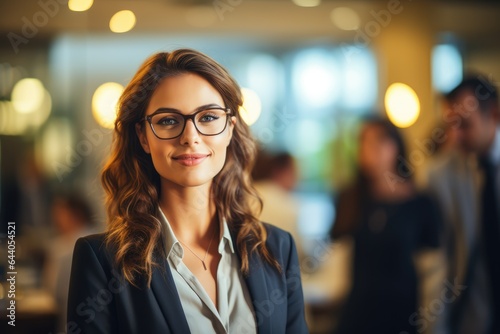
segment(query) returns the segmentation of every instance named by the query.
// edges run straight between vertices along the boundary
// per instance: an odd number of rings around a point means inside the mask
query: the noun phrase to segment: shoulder
[[[266,229],[267,233],[266,245],[271,253],[281,265],[287,264],[292,256],[296,255],[296,247],[293,238],[290,233],[280,228],[275,226],[268,223],[262,223]]]
[[[90,247],[94,251],[99,253],[105,251],[106,247],[105,246],[105,241],[106,237],[105,233],[100,233],[98,234],[92,234],[79,238],[76,242],[75,249],[86,248]]]
[[[282,243],[285,245],[290,245],[290,243],[294,241],[290,233],[274,225],[267,223],[263,222],[262,224],[263,224],[267,232],[267,240],[268,246],[272,245],[273,244],[278,244]]]
[[[435,159],[427,168],[427,173],[430,179],[430,186],[432,186],[432,182],[438,182],[448,181],[449,176],[466,174],[471,168],[471,160],[476,161],[472,157],[456,151],[450,153]]]
[[[114,258],[113,252],[106,244],[106,233],[101,233],[99,234],[93,234],[83,237],[79,238],[76,242],[73,255],[74,263],[79,263],[83,265],[89,265],[92,263],[99,263],[103,267],[109,268],[112,262],[112,258]]]

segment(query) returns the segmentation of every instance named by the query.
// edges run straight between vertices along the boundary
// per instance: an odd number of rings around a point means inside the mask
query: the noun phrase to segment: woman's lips
[[[209,155],[210,154],[184,154],[173,157],[173,160],[184,166],[194,166],[199,164],[203,162]]]

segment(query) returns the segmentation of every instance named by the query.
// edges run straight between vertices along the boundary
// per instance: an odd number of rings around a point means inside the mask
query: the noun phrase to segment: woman
[[[405,163],[405,152],[403,140],[394,125],[385,120],[373,119],[366,122],[361,129],[359,148],[359,172],[357,180],[353,186],[340,193],[336,220],[331,235],[333,239],[346,235],[352,236],[354,241],[354,256],[352,289],[342,312],[336,333],[415,333],[417,329],[422,329],[422,320],[417,313],[417,276],[412,257],[424,247],[437,247],[439,239],[439,220],[435,206],[426,195],[417,193],[411,178],[412,172]]]
[[[255,149],[249,130],[237,113],[242,101],[239,87],[229,74],[212,59],[194,50],[181,49],[168,53],[157,53],[143,64],[125,90],[120,100],[111,157],[102,172],[102,182],[107,195],[108,228],[106,233],[80,239],[75,246],[68,309],[68,332],[92,333],[307,333],[299,268],[294,242],[289,234],[257,220],[249,204],[255,196],[250,177]]]

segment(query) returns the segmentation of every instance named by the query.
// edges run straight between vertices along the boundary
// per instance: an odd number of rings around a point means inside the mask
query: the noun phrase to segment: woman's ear
[[[151,153],[150,150],[148,141],[144,129],[141,125],[142,124],[137,123],[135,127],[136,133],[136,134],[138,137],[140,143],[146,153],[149,154]]]
[[[227,144],[226,146],[230,146],[229,145],[231,141],[234,128],[234,127],[236,124],[237,120],[235,116],[231,116],[230,122],[229,124],[229,128]]]

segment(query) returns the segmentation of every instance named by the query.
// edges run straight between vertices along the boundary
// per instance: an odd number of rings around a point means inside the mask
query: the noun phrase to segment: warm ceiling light
[[[132,11],[128,10],[123,10],[114,14],[111,19],[109,25],[111,31],[117,33],[122,33],[130,31],[135,25],[136,19],[135,15]]]
[[[322,0],[292,0],[293,3],[298,6],[303,7],[315,7],[320,5],[321,1]]]
[[[239,109],[239,113],[243,120],[247,125],[252,125],[257,121],[260,116],[262,108],[261,100],[256,92],[250,89],[246,88],[241,88],[243,104]]]
[[[93,0],[69,0],[68,2],[68,6],[70,10],[78,12],[80,12],[88,10],[93,4]]]
[[[36,112],[42,105],[44,100],[45,94],[45,89],[43,85],[40,80],[33,78],[26,78],[17,82],[14,87],[11,96],[12,103],[14,108],[17,112],[26,114]]]
[[[387,90],[385,97],[385,106],[387,114],[391,122],[398,127],[403,128],[409,127],[415,123],[419,116],[420,110],[420,103],[417,95],[411,87],[402,83],[393,83]]]
[[[339,28],[343,30],[357,30],[360,25],[360,19],[357,13],[353,9],[346,7],[339,7],[332,10],[330,14],[330,18],[333,23]]]
[[[94,117],[98,124],[105,128],[111,129],[114,128],[114,123],[116,119],[117,107],[118,101],[124,89],[123,85],[113,82],[107,82],[98,87],[94,93],[92,99],[92,112]]]

